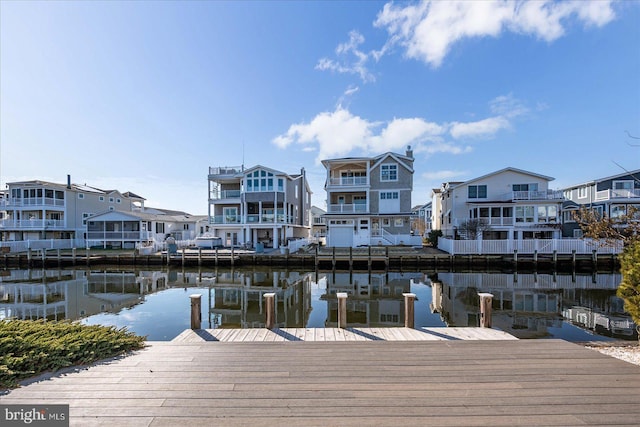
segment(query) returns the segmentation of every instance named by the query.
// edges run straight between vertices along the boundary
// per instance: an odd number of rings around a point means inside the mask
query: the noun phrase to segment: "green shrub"
[[[15,387],[20,380],[46,372],[52,372],[66,367],[91,363],[101,359],[117,356],[129,351],[144,347],[146,337],[141,337],[123,329],[97,325],[84,325],[67,321],[60,322],[39,320],[20,320],[10,319],[0,321],[0,388]]]

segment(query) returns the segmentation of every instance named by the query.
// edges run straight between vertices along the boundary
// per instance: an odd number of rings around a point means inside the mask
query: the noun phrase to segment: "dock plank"
[[[429,335],[427,330],[396,330],[395,335],[383,328],[325,329],[320,335],[316,329],[258,330],[241,335],[224,332],[245,340],[240,342],[183,340],[164,343],[149,342],[149,346],[126,357],[55,375],[0,395],[0,404],[70,404],[70,426],[144,425],[149,426],[190,425],[315,426],[407,425],[492,426],[537,425],[636,425],[640,412],[637,397],[640,393],[640,367],[561,340],[440,340],[420,340],[414,336]],[[321,341],[320,336],[335,333],[345,341]],[[469,331],[466,336],[487,337],[484,331]],[[269,336],[281,338],[282,342],[258,341]],[[379,334],[400,340],[372,340]],[[363,341],[346,341],[351,338],[370,338]]]

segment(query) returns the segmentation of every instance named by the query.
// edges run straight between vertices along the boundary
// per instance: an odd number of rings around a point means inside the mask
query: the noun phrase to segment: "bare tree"
[[[458,235],[462,238],[466,240],[477,240],[481,235],[482,237],[483,232],[491,229],[490,224],[485,220],[478,218],[471,218],[461,223],[457,228]]]

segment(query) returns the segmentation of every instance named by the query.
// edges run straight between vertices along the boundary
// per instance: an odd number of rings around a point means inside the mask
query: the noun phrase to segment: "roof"
[[[586,186],[584,185],[589,185],[604,181],[610,180],[627,176],[638,175],[633,177],[637,180],[640,180],[640,169],[635,169],[637,170],[628,171],[618,174],[602,178],[592,180],[578,184],[566,187],[563,189],[571,189]]]
[[[523,174],[537,177],[545,180],[550,181],[554,180],[555,178],[548,176],[528,171],[512,167],[507,167],[500,170],[489,173],[482,176],[465,181],[462,183],[467,184],[484,179],[488,177],[500,174],[509,171]],[[454,183],[449,183],[452,184]]]

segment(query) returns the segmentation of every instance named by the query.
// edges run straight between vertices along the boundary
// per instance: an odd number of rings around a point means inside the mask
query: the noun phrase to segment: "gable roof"
[[[549,181],[555,180],[555,178],[548,176],[528,171],[512,167],[507,167],[484,175],[461,183],[466,185],[477,181],[482,180],[488,177],[500,174],[509,171],[532,176]]]
[[[630,176],[636,180],[640,180],[640,169],[630,171],[602,178],[595,179],[578,184],[569,186],[564,188],[566,190],[582,187],[586,185],[589,185],[604,181],[612,180],[618,178]]]

